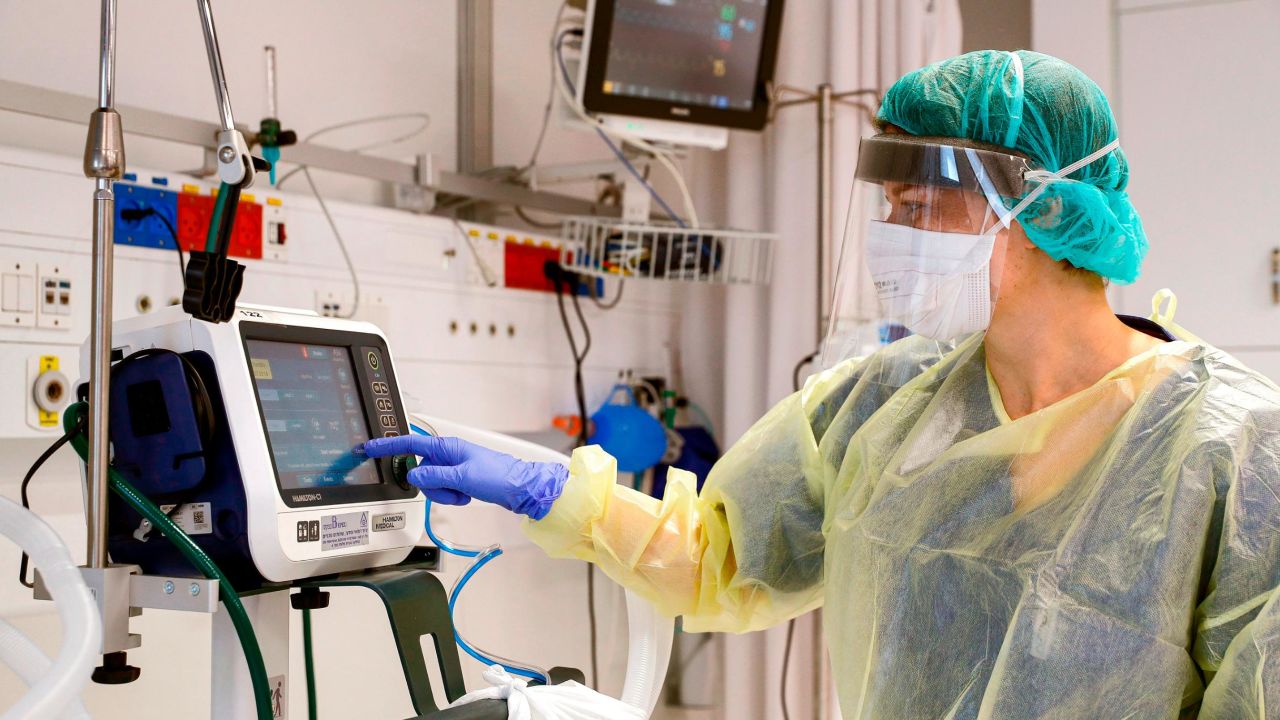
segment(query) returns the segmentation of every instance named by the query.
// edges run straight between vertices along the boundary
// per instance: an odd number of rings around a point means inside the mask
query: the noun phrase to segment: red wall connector
[[[205,250],[207,234],[215,203],[215,197],[184,192],[179,194],[177,201],[177,229],[179,240],[186,251]],[[259,259],[263,258],[263,207],[255,202],[241,201],[239,205],[233,230],[228,254],[232,257]]]
[[[207,232],[214,206],[214,197],[184,192],[177,197],[177,227],[178,237],[185,251],[204,251],[206,244]]]
[[[263,256],[263,207],[255,202],[241,201],[239,206],[234,225],[229,251],[229,256],[260,260]]]
[[[504,248],[505,287],[510,288],[552,292],[556,289],[544,272],[544,266],[547,261],[559,262],[560,253],[558,249],[506,242]]]

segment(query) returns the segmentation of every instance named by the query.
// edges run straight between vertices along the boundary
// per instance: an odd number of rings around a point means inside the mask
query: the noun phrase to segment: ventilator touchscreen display
[[[349,348],[344,347],[261,340],[246,340],[247,347],[258,398],[281,488],[289,490],[323,487],[377,484],[380,480],[375,464],[352,451],[369,439],[369,429],[358,388]]]

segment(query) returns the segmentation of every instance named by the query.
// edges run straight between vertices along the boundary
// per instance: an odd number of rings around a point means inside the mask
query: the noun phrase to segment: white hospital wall
[[[1034,47],[1079,65],[1108,92],[1118,115],[1120,138],[1133,170],[1129,193],[1142,218],[1152,246],[1141,279],[1132,286],[1112,289],[1123,311],[1147,316],[1153,292],[1168,286],[1179,295],[1177,321],[1193,333],[1226,350],[1273,379],[1280,379],[1280,307],[1272,302],[1271,255],[1276,246],[1274,212],[1276,183],[1271,161],[1280,149],[1273,122],[1280,109],[1280,98],[1273,90],[1280,81],[1280,51],[1274,43],[1274,29],[1280,25],[1280,4],[1271,0],[1037,0],[1034,7]]]
[[[384,194],[372,183],[319,172],[315,174],[344,226],[368,293],[384,296],[384,322],[411,381],[404,383],[427,411],[504,432],[542,431],[551,415],[573,411],[570,359],[550,296],[450,286],[438,277],[440,223],[351,203],[379,203]],[[261,47],[273,43],[280,53],[280,114],[301,135],[336,121],[393,112],[429,112],[433,121],[425,136],[378,153],[403,159],[428,150],[447,168],[455,157],[456,0],[287,0],[272,3],[220,0],[214,6],[237,120],[253,125],[264,111]],[[587,668],[585,567],[549,561],[521,539],[516,520],[492,508],[437,513],[441,534],[465,542],[503,541],[512,551],[479,576],[464,609],[464,621],[479,643],[516,657]],[[0,165],[12,169],[0,202],[0,255],[66,258],[78,276],[79,300],[87,303],[89,183],[78,175],[84,128],[0,112],[0,146],[21,146],[54,156],[5,151]],[[587,364],[590,401],[596,404],[620,367],[667,373],[670,344],[678,346],[687,389],[718,418],[723,298],[720,290],[632,286],[621,307],[606,318],[587,306],[598,344]],[[212,121],[215,110],[194,3],[133,0],[120,4],[117,102]],[[380,608],[355,591],[335,594],[334,608],[316,614],[323,716],[402,717],[409,707]],[[144,646],[129,657],[144,668],[142,680],[128,687],[91,686],[89,704],[95,718],[207,717],[208,700],[208,618],[149,611],[134,622]],[[92,95],[97,71],[97,7],[90,1],[0,3],[0,78]],[[525,163],[535,138],[548,86],[547,43],[558,0],[495,0],[495,163]],[[315,289],[347,287],[346,272],[304,183],[283,194],[298,231],[285,268],[256,263],[249,271],[246,300],[310,306]],[[84,536],[77,467],[65,452],[53,460],[33,486],[33,501],[79,553]],[[143,290],[160,301],[177,290],[176,262],[155,250],[121,249],[117,256],[117,316],[133,312],[133,301]],[[0,552],[0,611],[51,651],[58,642],[57,618],[14,584],[16,552]],[[446,327],[452,319],[517,323],[520,347],[545,359],[522,364],[506,345],[453,347]],[[128,136],[129,167],[172,174],[201,163],[193,148]],[[618,692],[622,668],[619,593],[601,592],[603,689]],[[543,147],[543,163],[608,158],[596,137],[552,128]],[[0,479],[0,492],[16,498],[19,475],[50,441],[46,439],[0,439],[0,459],[11,471]],[[402,125],[331,135],[334,145],[351,146],[386,136]],[[80,305],[77,330],[48,344],[73,357],[87,325],[87,308]],[[5,372],[32,349],[0,336]],[[15,676],[0,669],[0,707],[8,706],[19,691]],[[32,177],[50,179],[55,203],[24,188]],[[306,699],[297,662],[290,699],[296,716]],[[387,264],[388,228],[399,233],[395,267]],[[703,188],[703,205],[715,220],[717,200]],[[0,395],[13,398],[7,378]]]

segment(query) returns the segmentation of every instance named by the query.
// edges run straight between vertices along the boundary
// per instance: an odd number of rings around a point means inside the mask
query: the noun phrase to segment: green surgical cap
[[[1103,91],[1079,69],[1059,59],[1027,50],[1015,53],[1022,66],[1020,75],[1012,52],[977,51],[936,63],[905,75],[887,91],[878,115],[880,122],[892,124],[913,135],[962,138],[1007,147],[1029,157],[1050,172],[1060,170],[1102,148],[1117,138],[1116,121]],[[1140,220],[1125,191],[1130,175],[1124,153],[1118,149],[1069,175],[1069,181],[1055,182],[1018,218],[1030,240],[1056,260],[1064,260],[1124,285],[1136,280],[1149,245]],[[1007,208],[1011,210],[1020,198],[1004,198]]]

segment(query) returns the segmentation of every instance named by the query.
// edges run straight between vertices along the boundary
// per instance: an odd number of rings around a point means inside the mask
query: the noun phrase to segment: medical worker
[[[883,318],[912,330],[908,338],[819,374],[769,412],[716,464],[699,495],[692,477],[673,470],[662,502],[615,483],[615,462],[596,446],[576,450],[569,467],[523,462],[452,438],[400,437],[369,442],[369,455],[416,454],[424,459],[410,477],[435,502],[461,504],[475,497],[529,516],[528,533],[552,556],[586,559],[697,631],[757,631],[822,606],[835,679],[845,720],[929,718],[1277,718],[1280,706],[1280,390],[1227,354],[1159,323],[1117,316],[1108,305],[1105,284],[1134,282],[1149,245],[1125,190],[1130,174],[1112,113],[1101,89],[1070,64],[1038,53],[968,53],[908,74],[887,91],[878,115],[879,134],[862,141],[856,175],[864,199],[853,255],[865,269],[865,293],[878,295]],[[1231,192],[1206,178],[1205,192]]]

